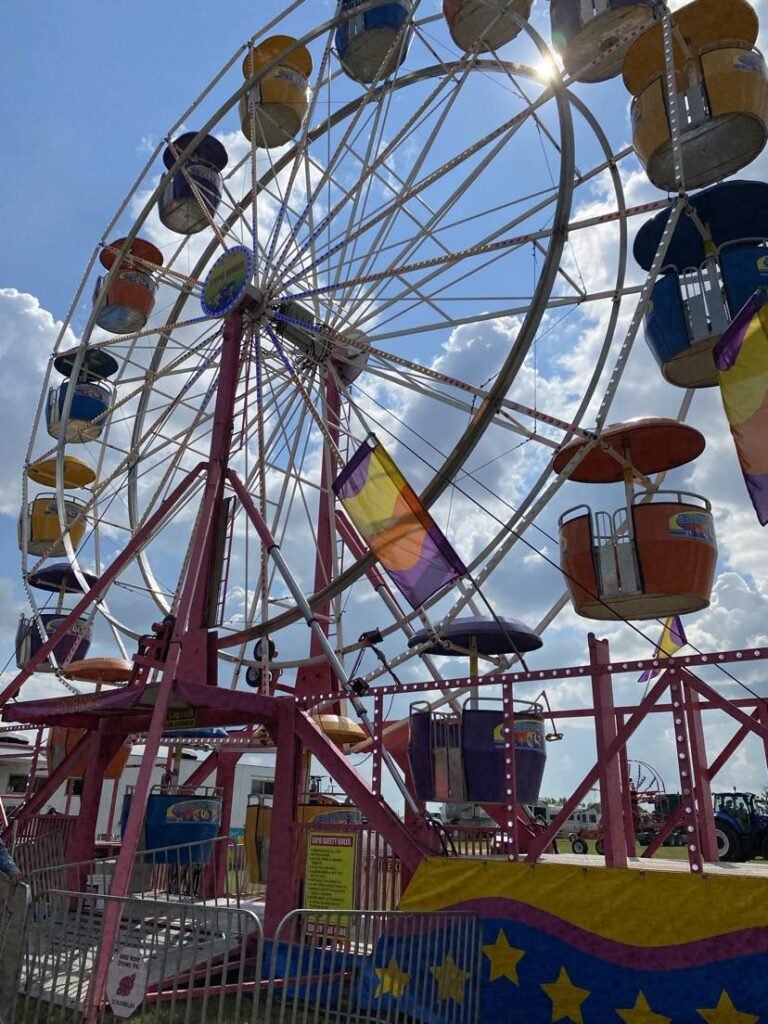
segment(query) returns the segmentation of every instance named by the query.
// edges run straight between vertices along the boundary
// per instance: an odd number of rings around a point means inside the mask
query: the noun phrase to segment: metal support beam
[[[612,682],[610,675],[602,671],[602,667],[610,662],[608,641],[596,639],[591,632],[588,637],[590,660],[593,669],[592,678],[592,689],[595,712],[595,723],[598,771],[606,863],[610,867],[627,867],[627,849],[624,830],[620,766],[617,747],[616,753],[610,754],[609,749],[616,739],[617,734]]]

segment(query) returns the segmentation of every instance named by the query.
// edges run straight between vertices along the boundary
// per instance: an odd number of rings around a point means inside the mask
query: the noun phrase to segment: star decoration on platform
[[[626,1009],[616,1009],[618,1015],[625,1024],[671,1024],[671,1018],[655,1012],[651,1009],[645,996],[641,989],[639,992],[633,1007]]]
[[[430,971],[433,975],[438,986],[438,1000],[452,999],[459,1004],[463,1002],[465,982],[471,976],[469,972],[462,971],[455,962],[452,954],[448,953],[441,966],[430,967]]]
[[[398,998],[403,994],[408,983],[410,976],[400,968],[393,955],[386,967],[375,968],[375,973],[379,979],[375,994],[375,998],[388,995]]]
[[[500,978],[507,978],[516,985],[519,985],[517,966],[519,962],[525,955],[524,951],[511,946],[503,930],[499,929],[495,943],[482,946],[483,952],[490,962],[490,983]]]
[[[757,1024],[760,1020],[760,1015],[741,1012],[736,1009],[728,993],[723,989],[716,1007],[708,1009],[697,1009],[697,1013],[709,1024]]]
[[[564,966],[560,971],[558,978],[555,982],[540,985],[552,1002],[552,1013],[551,1020],[553,1024],[559,1021],[569,1021],[573,1024],[584,1024],[581,1012],[581,1006],[586,999],[590,995],[590,991],[576,986],[572,983]]]

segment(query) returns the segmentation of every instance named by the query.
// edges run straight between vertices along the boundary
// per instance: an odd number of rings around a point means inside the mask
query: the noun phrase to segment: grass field
[[[679,847],[661,847],[655,856],[658,860],[664,858],[678,860],[687,860],[687,850],[685,846]],[[570,853],[571,849],[570,842],[566,839],[558,839],[557,844],[559,853]],[[596,854],[595,844],[595,840],[587,840],[589,854]],[[637,857],[641,856],[646,848],[638,844],[637,849]]]

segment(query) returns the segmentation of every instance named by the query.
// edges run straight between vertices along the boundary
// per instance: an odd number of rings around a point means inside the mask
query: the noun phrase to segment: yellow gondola
[[[763,149],[768,138],[768,74],[764,60],[754,47],[758,32],[758,18],[747,0],[695,0],[673,14],[674,59],[676,72],[676,94],[685,187],[701,188],[732,174],[752,161]],[[634,99],[632,103],[633,146],[651,181],[662,190],[674,190],[677,186],[665,84],[665,65],[662,23],[656,23],[635,42],[625,56],[623,78]]]
[[[251,50],[243,61],[243,75],[248,80],[257,75],[257,81],[240,101],[239,109],[242,131],[246,138],[262,148],[273,148],[290,142],[299,132],[308,111],[309,79],[312,69],[312,60],[307,48],[297,45],[292,37],[279,35],[269,38]],[[256,138],[252,139],[252,121],[255,122]],[[277,62],[264,73],[263,69],[269,67],[277,58]]]
[[[63,486],[68,489],[88,487],[96,478],[96,472],[88,464],[74,456],[65,455],[63,459]],[[56,457],[39,460],[29,466],[27,472],[28,477],[33,481],[48,487],[54,487],[56,483]]]

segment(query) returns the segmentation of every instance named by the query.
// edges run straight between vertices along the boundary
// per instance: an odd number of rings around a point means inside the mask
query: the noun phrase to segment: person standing
[[[21,871],[14,861],[5,844],[0,839],[0,872],[6,875],[14,885],[21,880],[23,876]]]

